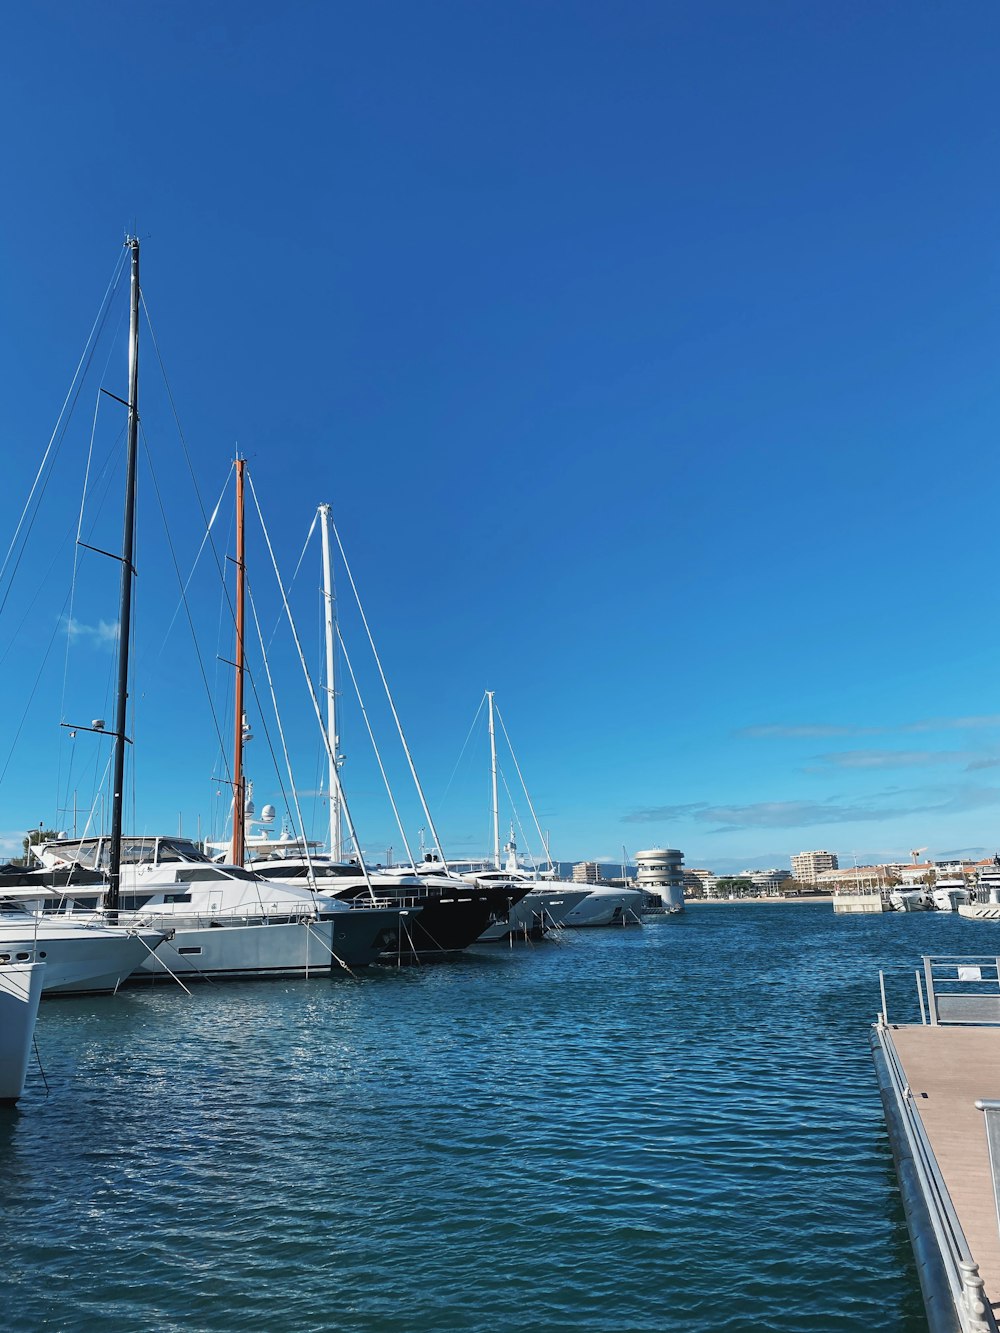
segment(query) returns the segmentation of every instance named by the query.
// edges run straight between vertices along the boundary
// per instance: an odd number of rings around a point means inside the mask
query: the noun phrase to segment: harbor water
[[[920,1331],[926,1327],[870,1058],[867,1030],[879,1006],[878,967],[917,964],[921,954],[996,951],[997,926],[936,914],[835,917],[829,905],[707,905],[638,929],[581,931],[535,945],[482,948],[452,963],[306,981],[203,985],[189,997],[174,988],[43,1003],[36,1036],[47,1087],[35,1064],[19,1109],[0,1112],[4,1327],[21,1330],[370,1330],[374,1333],[655,1330]]]

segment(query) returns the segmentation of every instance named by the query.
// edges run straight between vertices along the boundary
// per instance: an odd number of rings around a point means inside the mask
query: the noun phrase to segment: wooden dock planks
[[[992,1185],[983,1112],[974,1108],[977,1098],[1000,1098],[1000,1027],[890,1026],[890,1036],[954,1207],[985,1284],[986,1293],[995,1311],[1000,1312],[1000,1234]]]

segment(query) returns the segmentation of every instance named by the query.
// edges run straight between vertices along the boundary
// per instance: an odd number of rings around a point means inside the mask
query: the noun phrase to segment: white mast
[[[494,866],[496,870],[501,870],[497,772],[497,762],[494,717],[494,691],[487,691],[488,704],[489,730],[491,760],[492,806],[494,845]]]
[[[339,756],[339,739],[336,726],[334,639],[334,600],[332,584],[330,542],[329,536],[330,508],[328,504],[320,504],[320,509],[323,562],[323,587],[325,607],[326,674],[329,787],[329,840],[331,857],[335,862],[343,859],[343,849],[340,786],[337,768]]]

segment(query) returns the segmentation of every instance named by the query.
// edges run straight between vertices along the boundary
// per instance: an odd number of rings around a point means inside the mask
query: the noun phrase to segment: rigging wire
[[[40,681],[62,622],[61,615],[56,621],[54,627],[24,708],[2,770],[0,770],[0,785],[2,785],[21,734],[24,724],[38,688]],[[64,602],[63,610],[64,615],[69,594]]]
[[[369,893],[374,902],[375,896],[368,870],[345,795],[339,780],[331,739],[327,733],[306,660],[292,616],[268,532],[259,503],[251,475],[248,469],[246,476],[270,557],[286,614],[318,722],[331,765],[331,771],[337,783],[337,792],[348,828]]]
[[[176,577],[181,590],[180,600],[183,605],[191,633],[202,681],[204,685],[215,730],[225,762],[225,752],[219,720],[216,714],[213,697],[208,682],[207,674],[198,642],[190,607],[186,594],[187,585],[183,583],[179,566],[171,537],[146,435],[140,424],[140,432],[153,486],[164,527],[167,543]]]
[[[293,800],[307,865],[308,883],[313,895],[313,906],[316,907],[315,896],[317,885],[309,846],[288,750],[282,725],[259,618],[248,580],[247,585],[247,594],[259,640],[264,668],[270,692]],[[279,772],[278,779],[283,798],[287,802]]]
[[[354,687],[369,736],[403,844],[412,869],[416,872],[416,865],[393,794],[377,743],[354,671],[338,623],[336,627],[338,641]]]
[[[508,733],[499,708],[495,707],[496,714],[500,722],[518,777],[527,800],[534,824],[537,831],[550,869],[554,867],[551,856],[537,818],[533,804],[522,774]]]
[[[0,568],[0,584],[6,572],[37,489],[41,481],[41,491],[27,527],[0,605],[0,615],[5,608],[15,578],[40,509],[40,503],[52,475],[51,468],[42,483],[50,455],[56,458],[75,407],[111,307],[111,302],[124,268],[127,250],[123,249],[117,261],[94,322],[89,334],[27,498]]]
[[[203,536],[187,579],[183,582],[179,599],[166,630],[160,650],[160,655],[164,652],[171,632],[182,604],[186,605],[186,594],[195,573],[205,546],[209,539],[212,527],[216,520],[228,489],[232,468],[228,473],[218,500],[208,522],[208,527]]]
[[[315,530],[318,518],[318,509],[314,515],[301,552],[291,579],[288,585],[288,591],[290,594],[304,559],[306,552]],[[275,636],[285,613],[280,612],[271,633],[267,647],[270,651]]]
[[[400,739],[421,804],[424,815],[431,832],[437,852],[442,862],[447,866],[447,861],[414,764],[382,665],[339,533],[337,526],[331,517],[331,525],[358,608],[396,725]]]
[[[488,695],[484,692],[477,710],[462,747],[457,761],[439,803],[442,806],[446,800],[475,728]]]
[[[514,820],[521,838],[531,869],[535,871],[537,867],[517,808],[505,774],[502,767],[498,764],[498,769],[509,801]]]
[[[151,341],[160,371],[187,467],[205,528],[209,534],[209,546],[212,552],[222,589],[222,597],[228,604],[231,618],[234,625],[236,619],[235,610],[225,579],[224,565],[211,535],[211,527],[181,423],[174,396],[167,374],[144,293],[140,289],[140,300],[146,319]],[[222,748],[222,759],[226,766],[227,778],[230,772],[225,747]]]

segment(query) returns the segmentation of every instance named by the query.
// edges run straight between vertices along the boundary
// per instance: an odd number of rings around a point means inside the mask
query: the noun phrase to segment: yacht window
[[[152,864],[155,858],[156,840],[151,838],[123,839],[121,846],[121,865]]]
[[[199,955],[203,952],[200,946],[183,946],[178,949],[178,953],[182,955]]]
[[[181,861],[201,864],[208,863],[210,859],[189,840],[173,838],[169,839],[161,839],[159,843],[159,862],[172,862]]]
[[[226,880],[229,876],[224,872],[209,865],[180,869],[175,872],[175,879],[177,883],[186,884],[209,881]]]
[[[98,853],[101,848],[101,841],[97,839],[86,840],[49,844],[51,850],[63,860],[94,869],[98,867]],[[107,864],[107,848],[105,845],[101,859],[102,864]]]

